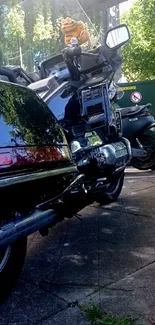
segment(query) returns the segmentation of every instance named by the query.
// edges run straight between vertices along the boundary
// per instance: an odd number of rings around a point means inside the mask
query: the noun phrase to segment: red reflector
[[[146,116],[150,116],[151,115],[150,112],[146,112],[145,115]]]
[[[13,163],[10,153],[0,153],[0,166],[12,165],[11,164]]]

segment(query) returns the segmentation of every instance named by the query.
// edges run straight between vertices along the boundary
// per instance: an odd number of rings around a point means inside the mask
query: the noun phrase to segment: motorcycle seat
[[[145,109],[149,109],[147,108],[151,107],[151,104],[146,104],[148,105],[143,105],[136,107],[138,106],[134,106],[123,108],[121,108],[121,113],[122,117],[135,115],[139,113]]]

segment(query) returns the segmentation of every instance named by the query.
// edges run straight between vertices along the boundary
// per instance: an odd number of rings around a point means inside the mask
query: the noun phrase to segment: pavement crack
[[[73,287],[89,288],[94,288],[99,286],[95,284],[96,285],[81,283],[83,284],[77,283],[59,283],[61,284],[54,282],[50,284],[53,286],[63,287],[64,286],[72,288]]]
[[[48,315],[42,318],[41,321],[40,325],[44,323],[44,321],[45,321],[51,318],[52,317],[56,316],[62,312],[63,312],[69,309],[70,308],[74,308],[78,307],[81,311],[79,304],[79,302],[77,301],[73,302],[68,303],[67,307],[63,308],[62,308],[58,311],[54,313]],[[38,321],[37,323],[34,324],[38,325]],[[52,322],[51,323],[52,325]]]
[[[55,269],[51,283],[51,286],[54,281],[55,277],[55,276],[57,272],[60,262],[62,255],[62,253],[64,248],[64,244],[66,240],[68,232],[70,225],[70,223],[68,223],[64,238],[63,239],[62,244],[62,248],[61,248],[57,264]]]
[[[136,216],[147,217],[148,219],[153,217],[151,216],[150,216],[143,214],[134,212],[126,211],[127,210],[122,211],[115,209],[112,208],[108,209],[110,208],[100,207],[95,207],[98,209],[113,212],[117,212],[118,213],[131,215]]]
[[[100,286],[98,286],[93,292],[88,294],[87,296],[86,294],[86,298],[87,298],[95,294],[96,293],[97,293],[104,289],[104,287]]]
[[[52,295],[58,299],[61,300],[67,304],[71,303],[67,300],[61,297],[58,297],[60,296],[56,294],[51,292]]]
[[[52,317],[53,317],[64,311],[68,309],[68,306],[64,308],[62,308],[58,311],[54,313],[50,313],[50,314],[46,316],[41,319],[40,325],[44,323],[43,322],[51,318]],[[38,325],[38,322],[34,323],[37,325]]]
[[[109,289],[109,286],[119,283],[121,281],[126,279],[131,276],[136,275],[136,273],[137,273],[154,264],[155,262],[155,260],[135,270],[134,272],[130,273],[124,277],[119,279],[112,282],[110,282],[105,286],[104,287],[105,289]]]
[[[131,289],[117,288],[109,288],[106,286],[99,286],[99,287],[95,289],[91,294],[90,292],[87,296],[86,294],[86,298],[90,297],[95,294],[98,293],[99,293],[104,290],[118,291],[127,292],[132,292],[135,290]],[[99,300],[101,300],[100,297]]]
[[[34,282],[27,279],[21,277],[21,279],[25,282],[26,282],[36,288],[37,288],[46,293],[49,293],[56,298],[66,303],[67,305],[69,301],[64,299],[65,298],[60,297],[56,294],[52,292],[51,287],[51,283],[45,280],[44,280],[40,283],[38,283],[38,284]],[[48,287],[47,288],[43,286],[44,284],[50,286]]]
[[[119,288],[103,288],[109,291],[115,291],[128,292],[133,292],[134,290],[135,289],[131,289]]]

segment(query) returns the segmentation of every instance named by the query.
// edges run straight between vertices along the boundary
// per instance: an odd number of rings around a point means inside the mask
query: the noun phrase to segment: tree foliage
[[[130,30],[131,35],[131,39],[129,44],[122,49],[123,61],[123,70],[124,74],[128,81],[136,81],[154,79],[155,77],[155,24],[153,23],[155,19],[155,0],[135,0],[135,1],[129,11],[124,13],[121,18],[121,22],[127,24]]]
[[[50,1],[51,0],[47,0],[48,4],[45,4],[43,0],[26,0],[23,4],[19,4],[19,0],[8,0],[7,4],[4,11],[4,5],[0,7],[0,13],[2,13],[2,20],[0,16],[0,28],[1,44],[3,44],[3,49],[2,54],[0,50],[0,59],[1,63],[6,64],[15,64],[19,65],[21,63],[20,61],[19,48],[21,47],[22,51],[24,66],[30,70],[34,69],[33,68],[35,58],[40,61],[45,58],[59,50],[60,28],[59,23],[56,19],[55,26],[51,19],[51,11],[48,9],[51,8]]]
[[[6,21],[7,25],[7,29],[10,35],[10,36],[15,37],[20,36],[20,38],[24,39],[26,34],[25,31],[24,24],[25,14],[20,5],[16,5],[18,6],[11,8],[9,12],[6,17],[7,17]]]
[[[26,0],[22,2],[19,0],[4,0],[4,4],[0,3],[0,37],[1,41],[0,50],[0,65],[4,64],[7,65],[20,65],[20,49],[22,53],[23,64],[26,69],[30,71],[33,70],[35,61],[41,61],[57,53],[59,53],[64,46],[64,38],[61,29],[60,21],[67,16],[86,21],[86,17],[83,11],[78,8],[76,0],[35,0]],[[96,11],[92,8],[92,14],[91,18],[94,24],[89,24],[89,30],[92,36],[92,43],[96,42],[96,37],[99,33],[100,25],[100,13]]]
[[[43,15],[39,14],[36,20],[36,23],[34,27],[34,35],[33,40],[36,41],[51,40],[51,38],[53,38],[58,37],[58,36],[55,31],[52,24],[51,20],[48,18],[46,22],[45,21]]]

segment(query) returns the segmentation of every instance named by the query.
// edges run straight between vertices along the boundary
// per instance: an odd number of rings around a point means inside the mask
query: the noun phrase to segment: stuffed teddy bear
[[[61,29],[65,37],[65,42],[68,46],[70,44],[71,38],[77,38],[78,40],[79,45],[80,45],[89,41],[89,34],[85,27],[84,23],[81,21],[76,21],[68,17],[67,18],[62,20],[61,23]]]

